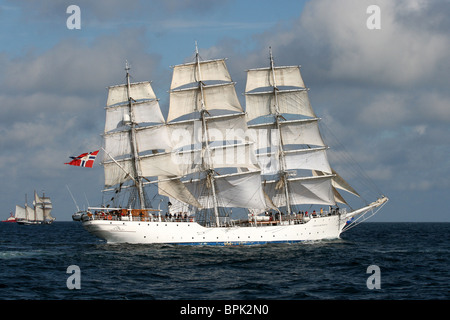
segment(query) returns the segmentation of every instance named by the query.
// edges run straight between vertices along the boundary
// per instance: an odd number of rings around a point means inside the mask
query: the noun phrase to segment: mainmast
[[[212,167],[211,155],[209,147],[209,143],[208,130],[207,130],[205,114],[207,111],[205,107],[203,87],[205,86],[202,80],[201,82],[202,77],[201,72],[199,55],[197,43],[196,41],[195,46],[196,54],[195,59],[198,73],[199,77],[198,84],[200,89],[201,95],[201,106],[200,115],[202,123],[203,140],[202,143],[202,154],[206,155],[208,161],[206,166],[205,161],[205,157],[202,157],[202,164],[207,174],[208,183],[211,187],[212,194],[213,198],[213,207],[216,224],[216,226],[219,226],[219,216],[217,198],[214,182],[214,170]]]
[[[200,60],[198,48],[196,44],[194,61],[174,66],[170,94],[170,104],[167,119],[168,127],[176,132],[181,129],[187,132],[182,136],[191,139],[182,139],[172,145],[172,152],[178,153],[183,156],[184,162],[180,164],[180,183],[171,180],[163,185],[169,195],[178,200],[187,203],[188,197],[183,190],[188,191],[198,204],[188,201],[196,208],[209,212],[205,216],[205,223],[208,219],[213,225],[220,226],[219,208],[251,208],[265,210],[267,206],[261,183],[260,169],[254,156],[253,142],[247,140],[246,133],[248,129],[244,113],[236,93],[235,86],[227,69],[225,59]],[[181,121],[181,117],[189,118]]]
[[[145,209],[145,200],[143,186],[142,177],[139,160],[139,151],[137,150],[136,135],[136,123],[133,111],[133,99],[131,96],[131,88],[129,71],[130,69],[127,61],[126,66],[127,90],[128,105],[129,109],[130,121],[130,143],[132,154],[132,160],[133,166],[135,173],[135,180],[134,178],[135,185],[138,191],[139,200],[141,209]]]
[[[274,63],[273,59],[272,50],[269,46],[270,60],[270,66],[272,75],[273,85],[273,91],[275,103],[275,115],[276,127],[278,134],[278,154],[280,166],[280,171],[281,179],[283,180],[283,184],[285,192],[286,202],[286,210],[287,210],[286,214],[291,214],[291,209],[289,197],[288,182],[288,173],[285,169],[285,163],[283,145],[281,130],[280,123],[280,118],[283,118],[279,110],[278,103],[278,91],[274,67]],[[281,214],[280,219],[281,221]]]

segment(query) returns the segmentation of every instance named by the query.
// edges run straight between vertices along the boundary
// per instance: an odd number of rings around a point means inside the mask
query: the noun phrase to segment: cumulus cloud
[[[450,48],[450,40],[446,34],[433,32],[434,28],[430,29],[424,28],[420,21],[426,21],[430,20],[424,8],[436,6],[439,1],[426,3],[410,1],[324,1],[311,1],[306,5],[301,17],[297,20],[290,33],[298,36],[288,36],[284,35],[281,39],[281,47],[294,45],[302,48],[301,52],[307,54],[306,58],[314,58],[311,54],[323,50],[327,63],[320,65],[315,65],[322,75],[335,80],[344,81],[350,81],[379,86],[393,86],[398,87],[414,85],[422,85],[428,81],[434,81],[433,76],[439,71],[443,64],[448,66],[446,54]],[[381,10],[381,30],[369,30],[365,24],[369,16],[366,12],[367,6],[377,4]],[[412,3],[421,3],[415,6]],[[277,39],[273,39],[277,45]]]
[[[448,184],[443,181],[442,168],[448,172],[449,162],[441,151],[448,148],[448,142],[450,115],[448,87],[450,83],[449,62],[447,54],[450,50],[449,24],[445,14],[448,10],[448,1],[350,1],[319,0],[308,2],[298,19],[288,24],[281,24],[276,28],[255,37],[257,49],[251,53],[251,60],[261,66],[267,65],[267,48],[272,45],[277,65],[301,64],[305,82],[311,88],[310,97],[313,105],[325,125],[331,129],[352,155],[367,171],[371,178],[384,184],[390,180],[388,188],[394,190],[431,190]],[[381,8],[381,30],[369,30],[365,24],[369,15],[366,11],[367,7],[374,4]],[[438,132],[443,136],[437,139]]]
[[[118,34],[101,36],[95,42],[90,43],[81,39],[65,39],[45,52],[32,51],[20,57],[10,58],[3,56],[4,67],[0,79],[0,97],[2,104],[0,110],[0,145],[2,152],[0,156],[0,168],[3,179],[11,184],[4,194],[18,192],[32,192],[17,189],[23,180],[33,188],[45,188],[37,184],[45,182],[48,188],[55,188],[55,178],[74,182],[89,173],[85,172],[74,177],[72,172],[63,163],[82,152],[98,150],[102,144],[100,134],[103,130],[104,108],[107,93],[106,86],[123,83],[125,76],[124,66],[126,58],[132,64],[133,81],[148,80],[159,72],[158,66],[159,56],[146,53],[142,39],[144,33],[142,29],[127,29]]]

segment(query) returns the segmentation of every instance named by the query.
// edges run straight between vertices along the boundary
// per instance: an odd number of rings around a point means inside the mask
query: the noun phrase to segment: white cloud
[[[449,66],[447,54],[450,50],[450,39],[445,32],[435,33],[427,23],[421,23],[433,19],[426,15],[429,7],[438,5],[440,1],[432,2],[415,1],[414,5],[408,1],[369,0],[353,1],[318,0],[308,2],[299,18],[290,28],[282,27],[278,30],[267,32],[258,39],[265,46],[272,45],[284,60],[294,60],[293,54],[306,63],[312,62],[316,76],[334,81],[349,82],[377,86],[407,87],[412,85],[425,86],[436,82],[434,76],[445,66]],[[377,4],[381,9],[381,30],[369,30],[365,24],[369,16],[366,12],[367,6]],[[450,83],[450,75],[442,75],[446,84]]]
[[[98,150],[101,145],[101,135],[104,124],[104,107],[106,100],[107,86],[123,83],[125,75],[124,67],[126,58],[131,62],[133,80],[139,81],[157,78],[159,56],[146,53],[145,44],[142,40],[144,33],[142,29],[126,29],[122,33],[97,38],[95,42],[89,43],[79,39],[67,38],[45,52],[32,52],[16,58],[1,57],[4,67],[0,79],[0,147],[2,151],[0,155],[0,169],[3,181],[8,181],[9,188],[1,187],[2,194],[7,195],[12,199],[19,192],[21,200],[23,193],[37,189],[46,188],[50,195],[61,196],[61,184],[83,183],[85,190],[96,187],[95,192],[100,188],[96,183],[98,179],[89,176],[95,170],[89,170],[82,172],[71,170],[64,163],[68,161],[70,156],[75,156],[83,152]],[[96,173],[101,177],[101,171]],[[88,180],[82,182],[82,177]],[[25,186],[31,190],[24,190]]]
[[[107,85],[113,79],[122,79],[126,59],[141,66],[133,71],[134,77],[148,77],[155,65],[157,58],[144,54],[143,33],[142,29],[125,30],[120,34],[112,36],[102,36],[90,45],[78,39],[69,38],[62,41],[47,52],[36,54],[30,53],[23,57],[9,62],[3,76],[3,84],[8,91],[24,93],[38,91],[65,94],[77,93],[90,94],[98,92],[98,87],[100,83]]]
[[[328,128],[332,130],[370,177],[392,192],[403,190],[413,190],[432,191],[449,185],[442,178],[450,173],[449,162],[443,152],[449,148],[449,139],[445,138],[449,133],[450,115],[450,95],[448,91],[450,80],[448,52],[450,52],[450,25],[443,17],[448,10],[448,1],[403,1],[367,0],[355,1],[315,0],[307,3],[300,17],[289,26],[282,25],[255,38],[258,42],[259,58],[254,60],[262,66],[267,65],[266,54],[268,46],[274,47],[275,60],[278,65],[301,64],[305,82],[311,88],[310,95],[313,106]],[[377,4],[381,9],[381,30],[370,30],[366,28],[367,6]],[[337,165],[341,165],[339,147],[333,154],[338,156]]]

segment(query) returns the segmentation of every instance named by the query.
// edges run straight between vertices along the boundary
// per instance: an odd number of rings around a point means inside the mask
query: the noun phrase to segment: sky
[[[125,76],[125,61],[130,62],[132,81],[151,81],[163,111],[167,116],[171,66],[193,60],[196,40],[202,59],[225,58],[242,104],[247,69],[268,66],[269,46],[272,50],[276,65],[300,65],[303,78],[309,89],[311,103],[324,128],[324,138],[333,150],[340,151],[342,146],[376,191],[389,197],[390,201],[370,222],[450,222],[447,199],[450,195],[450,22],[450,0],[280,0],[275,2],[267,0],[162,0],[158,1],[80,0],[0,0],[0,184],[1,219],[5,218],[36,191],[50,196],[54,204],[53,215],[60,221],[69,221],[76,208],[66,186],[70,189],[80,207],[102,204],[103,169],[98,161],[92,169],[64,165],[70,157],[99,149],[104,125],[104,109],[108,86],[123,83]],[[74,4],[80,8],[80,29],[68,29],[67,22],[73,13],[66,8]],[[367,10],[370,5],[378,6],[380,15]]]

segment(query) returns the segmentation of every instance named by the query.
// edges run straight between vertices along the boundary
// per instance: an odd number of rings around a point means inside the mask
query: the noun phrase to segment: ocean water
[[[200,246],[148,245],[109,245],[86,232],[78,222],[56,222],[52,225],[26,226],[0,222],[0,300],[222,300],[442,300],[450,299],[450,223],[364,223],[342,234],[341,239],[336,240],[291,244],[271,244],[252,246],[220,247]],[[78,274],[77,282],[81,288],[68,289],[68,278]],[[79,274],[67,272],[68,266],[79,266]],[[368,266],[375,266],[379,271],[368,271]]]

